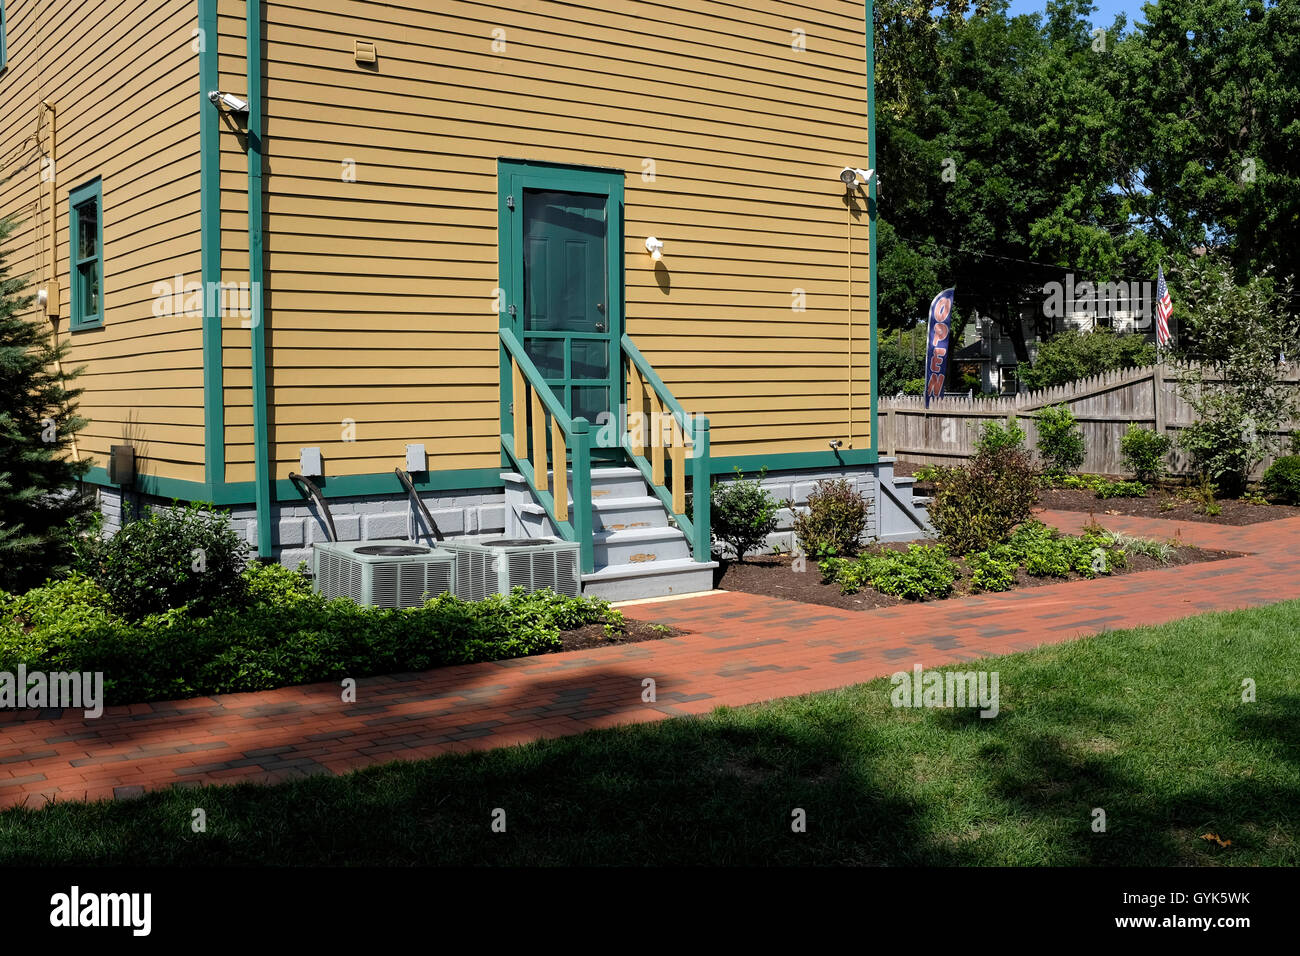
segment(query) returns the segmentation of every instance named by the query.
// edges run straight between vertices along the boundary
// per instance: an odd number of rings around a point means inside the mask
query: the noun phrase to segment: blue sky
[[[1097,9],[1092,18],[1094,25],[1109,27],[1117,13],[1125,13],[1130,25],[1140,17],[1143,0],[1093,0],[1093,4]],[[1010,11],[1011,15],[1036,12],[1044,12],[1046,8],[1046,0],[1010,0]]]

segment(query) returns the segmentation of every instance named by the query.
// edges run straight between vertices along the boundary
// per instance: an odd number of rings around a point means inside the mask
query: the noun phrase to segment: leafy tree
[[[1116,152],[1116,184],[1124,199],[1123,211],[1137,229],[1154,234],[1172,251],[1207,245],[1225,254],[1238,282],[1269,267],[1284,268],[1300,241],[1300,180],[1294,158],[1296,146],[1296,102],[1300,100],[1300,0],[1165,0],[1144,4],[1140,28],[1116,50],[1110,90],[1125,107],[1123,135],[1108,145]]]
[[[900,346],[893,338],[886,338],[878,343],[877,354],[877,394],[881,396],[892,396],[901,393],[907,393],[908,383],[924,375],[924,358],[920,355],[914,356],[909,346]]]
[[[75,414],[75,403],[82,390],[66,388],[63,379],[75,377],[77,371],[61,376],[55,368],[67,356],[68,342],[52,344],[49,330],[25,317],[35,298],[26,292],[26,279],[11,276],[2,251],[16,224],[11,220],[0,220],[0,589],[19,590],[39,583],[47,574],[64,566],[71,557],[72,534],[68,522],[82,520],[89,513],[89,502],[74,488],[91,465],[88,461],[73,462],[68,455],[73,434],[87,423]]]
[[[1021,380],[1031,389],[1053,387],[1110,371],[1154,364],[1157,357],[1156,349],[1140,335],[1115,332],[1104,327],[1088,332],[1066,331],[1040,345],[1032,364],[1020,368]]]
[[[1284,354],[1296,355],[1300,337],[1293,308],[1294,296],[1290,279],[1278,283],[1267,272],[1240,285],[1234,282],[1228,261],[1213,255],[1195,258],[1180,275],[1185,296],[1180,357],[1198,364],[1179,383],[1194,412],[1194,422],[1177,439],[1206,481],[1217,484],[1222,492],[1232,495],[1243,490],[1255,465],[1282,447],[1281,429],[1296,416],[1297,400],[1293,388],[1282,382],[1281,361]]]

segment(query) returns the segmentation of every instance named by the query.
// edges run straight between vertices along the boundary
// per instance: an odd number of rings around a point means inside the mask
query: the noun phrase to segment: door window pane
[[[572,417],[583,417],[593,424],[599,422],[601,413],[610,414],[608,394],[609,388],[602,386],[574,386],[572,390]]]
[[[572,365],[571,378],[576,380],[581,379],[607,379],[609,374],[608,342],[603,340],[599,341],[574,339],[572,343]]]
[[[565,377],[564,362],[564,339],[545,339],[531,338],[526,340],[526,352],[543,376],[548,379],[561,379]]]

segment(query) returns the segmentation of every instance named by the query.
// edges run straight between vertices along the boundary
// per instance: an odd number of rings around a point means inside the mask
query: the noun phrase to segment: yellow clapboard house
[[[406,538],[408,502],[395,469],[404,469],[444,534],[552,535],[580,544],[586,590],[624,597],[711,587],[709,481],[762,468],[776,493],[800,501],[817,477],[848,475],[876,500],[876,534],[895,537],[916,530],[908,491],[875,452],[873,214],[871,7],[860,0],[605,0],[485,2],[332,0],[0,0],[0,214],[22,221],[6,256],[41,296],[32,316],[72,343],[70,366],[84,366],[81,412],[91,421],[76,441],[112,523],[124,503],[175,498],[226,506],[261,555],[295,563],[326,532],[323,517],[291,474],[307,475],[328,500],[339,539]],[[110,468],[114,448],[130,448],[135,470]]]

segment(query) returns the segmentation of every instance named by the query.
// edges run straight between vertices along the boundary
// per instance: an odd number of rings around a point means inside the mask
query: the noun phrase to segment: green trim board
[[[246,0],[247,42],[246,50],[247,80],[246,94],[249,105],[246,130],[248,193],[248,253],[251,290],[250,349],[254,435],[255,497],[259,557],[270,558],[273,554],[273,524],[271,520],[272,484],[268,420],[267,357],[264,316],[263,203],[262,85],[261,0]]]
[[[5,4],[4,0],[0,0],[0,72],[3,72],[7,65],[6,19],[5,14]]]
[[[186,501],[202,501],[224,506],[254,504],[253,482],[230,482],[214,488],[204,483],[143,474],[138,474],[132,489],[143,494]],[[413,484],[421,491],[480,491],[504,487],[500,468],[454,470],[412,475]],[[390,473],[312,478],[327,498],[339,498],[378,495],[396,495],[405,493],[395,474]],[[297,502],[303,500],[302,494],[292,481],[282,479],[274,482],[274,497],[276,502]],[[109,481],[106,469],[101,466],[92,466],[84,479],[86,483],[112,488],[121,487]]]
[[[875,464],[878,459],[873,451],[844,449],[838,452],[811,452],[770,455],[751,455],[710,458],[711,475],[730,475],[737,466],[747,473],[757,471],[765,465],[772,471],[849,467]],[[208,501],[220,505],[254,504],[253,482],[229,482],[214,487],[203,483],[140,473],[133,489],[145,494],[188,501]],[[478,491],[501,488],[504,484],[499,467],[428,472],[411,478],[420,491]],[[327,498],[396,494],[404,492],[394,473],[371,474],[312,478]],[[274,481],[274,501],[289,502],[302,500],[301,492],[290,480],[282,479]],[[116,488],[102,466],[92,466],[84,479],[87,483]]]
[[[225,483],[225,432],[223,378],[222,327],[218,296],[211,291],[220,289],[221,273],[220,192],[220,119],[217,106],[209,100],[208,93],[219,88],[218,57],[217,0],[197,0],[197,14],[199,50],[199,104],[201,276],[204,293],[202,329],[205,453],[205,476],[208,487],[219,488]]]
[[[102,327],[104,323],[104,265],[102,180],[98,177],[90,182],[71,190],[69,197],[69,222],[70,236],[69,251],[70,331]],[[89,225],[92,238],[91,252],[86,252],[86,235]],[[93,208],[93,223],[88,220]]]
[[[874,465],[879,461],[875,449],[842,449],[838,451],[799,452],[767,455],[759,454],[711,458],[709,471],[713,475],[730,475],[737,466],[745,473],[756,472],[765,467],[770,471],[821,469]]]
[[[878,306],[877,201],[877,182],[879,177],[878,172],[867,183],[868,238],[870,385],[869,391],[870,449],[874,460],[878,453],[878,389],[877,385],[878,365],[877,318]],[[867,0],[865,19],[865,40],[867,103],[867,145],[869,166],[877,168],[875,116],[874,0]]]

